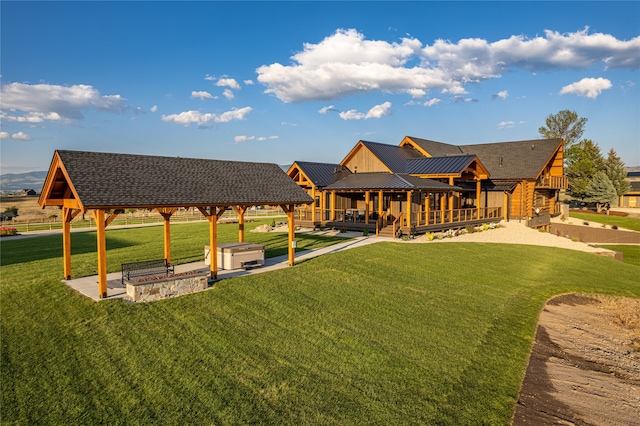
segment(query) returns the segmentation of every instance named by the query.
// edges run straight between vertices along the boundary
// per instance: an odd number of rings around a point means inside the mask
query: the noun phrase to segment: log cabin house
[[[353,230],[369,230],[381,235],[419,234],[428,232],[512,219],[524,220],[531,227],[546,227],[551,216],[560,213],[558,198],[560,190],[568,188],[563,166],[563,142],[559,139],[534,140],[458,146],[407,136],[397,146],[360,140],[339,164],[295,161],[286,173],[316,201],[310,205],[299,207],[296,214],[299,224],[312,227],[322,226]]]

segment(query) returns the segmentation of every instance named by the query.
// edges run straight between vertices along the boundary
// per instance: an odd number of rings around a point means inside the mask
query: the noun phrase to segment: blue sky
[[[397,145],[406,135],[455,144],[470,144],[535,139],[547,116],[569,108],[588,120],[584,137],[594,140],[605,154],[613,147],[627,166],[640,166],[640,2],[125,2],[0,2],[1,22],[1,174],[47,169],[55,149],[67,149],[265,162],[287,165],[297,160],[339,163],[359,139]]]

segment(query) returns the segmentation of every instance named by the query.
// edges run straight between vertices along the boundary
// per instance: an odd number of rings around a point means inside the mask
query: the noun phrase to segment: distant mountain
[[[0,193],[4,194],[18,192],[24,189],[32,189],[39,193],[41,191],[48,172],[46,171],[33,171],[35,172],[21,173],[17,174],[9,173],[0,175]]]

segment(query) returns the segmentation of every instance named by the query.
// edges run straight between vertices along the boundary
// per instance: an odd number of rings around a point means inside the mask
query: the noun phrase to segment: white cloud
[[[230,78],[221,78],[217,81],[216,86],[223,87],[229,87],[232,89],[239,90],[242,88],[241,87],[238,82],[234,79]]]
[[[422,98],[426,94],[425,90],[412,88],[414,89],[408,89],[407,92],[408,93],[413,97],[411,98]]]
[[[231,100],[235,98],[235,96],[233,92],[229,89],[225,89],[223,92],[224,97],[229,100]]]
[[[52,112],[46,113],[34,112],[30,112],[23,116],[10,116],[3,112],[0,112],[0,117],[3,121],[25,123],[40,123],[46,120],[54,121],[58,121],[62,119],[58,113]]]
[[[214,99],[214,96],[209,93],[205,91],[192,91],[191,96],[191,98],[199,98],[203,100],[206,99]]]
[[[260,136],[258,137],[254,136],[238,135],[240,136],[235,136],[234,139],[235,143],[239,143],[249,141],[262,141],[278,139],[280,137],[278,136],[267,136],[269,137]]]
[[[515,123],[512,121],[503,121],[498,124],[498,129],[506,129],[515,127]]]
[[[503,100],[507,98],[508,96],[508,92],[507,90],[503,90],[492,96],[492,99],[501,99]]]
[[[150,111],[154,113],[157,112],[158,109],[157,105],[153,105],[150,110]]]
[[[82,111],[93,110],[111,112],[121,112],[125,110],[125,99],[119,95],[101,95],[99,91],[89,85],[61,86],[57,85],[41,84],[32,85],[20,83],[12,83],[2,86],[0,93],[2,109],[21,111],[28,113],[24,116],[25,121],[36,118],[52,120],[69,119],[83,119]]]
[[[321,114],[325,114],[330,111],[336,112],[340,112],[332,105],[330,105],[320,109],[318,112]]]
[[[391,104],[389,101],[384,103],[373,107],[365,114],[358,111],[354,109],[347,111],[338,113],[341,119],[345,120],[357,120],[373,118],[380,118],[390,114],[390,110]]]
[[[602,33],[589,34],[586,28],[580,31],[564,34],[547,30],[544,35],[533,38],[514,36],[493,42],[481,39],[463,39],[456,42],[437,40],[431,45],[423,45],[419,39],[408,37],[392,43],[381,40],[366,40],[364,35],[353,29],[339,30],[316,44],[304,43],[302,51],[292,56],[293,65],[271,64],[257,68],[258,81],[266,86],[265,92],[274,95],[284,102],[298,102],[336,99],[362,92],[382,91],[422,96],[433,89],[456,95],[464,94],[464,84],[498,77],[514,69],[523,69],[533,73],[544,70],[565,69],[584,69],[599,64],[607,68],[640,68],[640,36],[627,41]]]
[[[29,135],[22,132],[18,132],[13,134],[8,133],[10,132],[3,131],[1,132],[0,133],[0,139],[8,139],[19,140],[28,141],[32,139],[33,138]]]
[[[255,84],[253,80],[245,80],[242,82],[246,85],[253,85]]]
[[[585,96],[594,99],[598,96],[605,90],[609,89],[613,86],[610,80],[602,78],[584,78],[578,82],[573,83],[563,87],[560,92],[560,95],[569,94],[574,94],[580,96]]]
[[[441,99],[437,98],[432,98],[424,103],[424,106],[430,107],[435,105],[440,102],[441,102]]]
[[[250,107],[245,107],[240,109],[233,109],[224,113],[219,115],[211,113],[203,113],[194,110],[182,112],[178,114],[164,115],[162,116],[162,120],[166,122],[173,122],[187,126],[194,122],[201,127],[206,127],[207,123],[211,122],[218,123],[224,123],[236,120],[243,120],[247,114],[254,109]]]

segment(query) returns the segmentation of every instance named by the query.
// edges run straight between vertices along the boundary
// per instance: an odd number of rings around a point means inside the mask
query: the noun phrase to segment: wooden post
[[[407,194],[406,218],[405,222],[407,227],[410,228],[411,226],[411,207],[413,191],[408,191]]]
[[[99,298],[107,298],[107,290],[106,251],[105,212],[102,210],[93,210],[93,215],[96,223],[97,237],[98,270],[98,274]]]
[[[295,205],[281,205],[281,207],[286,214],[288,218],[288,266],[294,266],[295,260],[295,246],[294,248],[295,240]]]
[[[63,267],[64,279],[67,280],[71,279],[71,234],[70,234],[72,215],[72,209],[67,207],[63,207],[63,224],[63,259],[64,263]]]
[[[379,217],[382,217],[384,214],[383,192],[381,189],[378,194],[378,211]]]
[[[217,221],[226,210],[223,208],[219,209],[213,205],[208,208],[198,207],[198,210],[206,217],[209,222],[209,243],[210,250],[209,254],[210,260],[210,275],[213,280],[217,279],[217,273],[218,269],[217,260]]]
[[[430,216],[429,218],[430,212],[430,194],[428,191],[425,198],[425,225],[430,225]]]
[[[171,263],[171,253],[170,230],[170,219],[173,214],[178,208],[157,208],[157,210],[163,218],[164,242],[164,257],[168,263]],[[110,217],[111,221],[113,219]],[[116,212],[113,213],[116,214]]]
[[[311,211],[312,219],[311,217],[312,224],[315,224],[316,218],[316,196],[315,185],[312,185],[311,190],[311,197],[313,200]]]
[[[233,206],[233,208],[236,212],[238,216],[238,242],[244,242],[244,236],[245,236],[244,232],[245,228],[244,229],[245,224],[244,215],[246,211],[246,207],[237,206]]]
[[[477,214],[477,218],[480,219],[480,207],[481,187],[481,182],[482,181],[478,180],[476,182],[476,202]]]
[[[503,214],[503,218],[506,222],[508,219],[508,196],[507,192],[504,192],[503,195],[503,209],[504,209]]]
[[[368,225],[369,221],[370,207],[370,191],[366,191],[365,194],[365,226]]]
[[[336,219],[336,204],[337,200],[336,191],[331,191],[331,221],[335,221]]]

